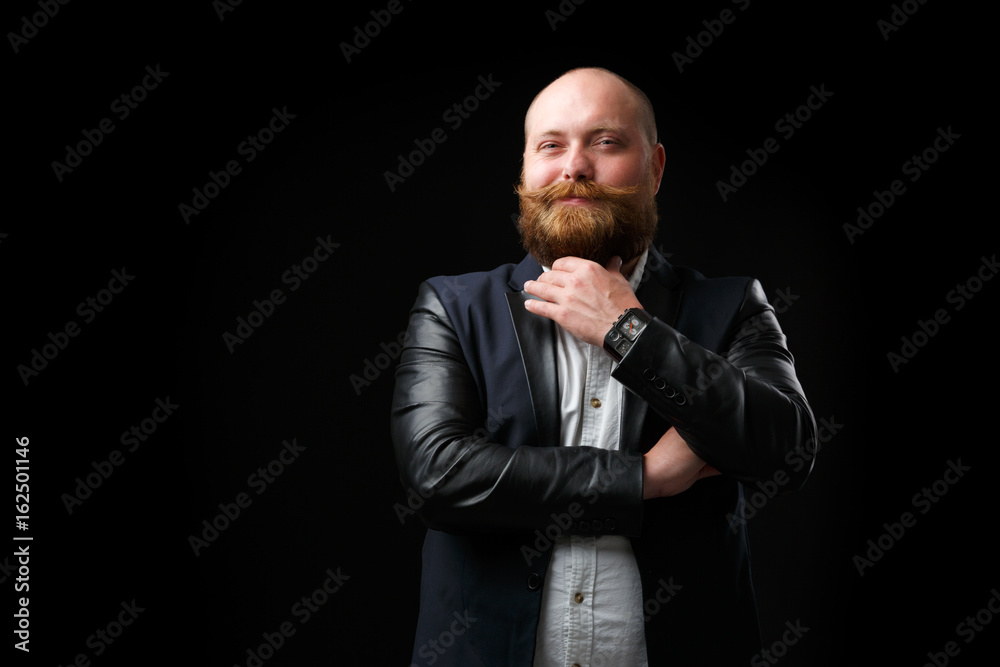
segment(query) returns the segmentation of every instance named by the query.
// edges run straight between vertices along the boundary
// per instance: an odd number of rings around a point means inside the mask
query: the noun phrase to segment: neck
[[[626,279],[630,278],[634,270],[637,265],[639,260],[639,255],[631,260],[627,263],[622,265],[620,271]]]

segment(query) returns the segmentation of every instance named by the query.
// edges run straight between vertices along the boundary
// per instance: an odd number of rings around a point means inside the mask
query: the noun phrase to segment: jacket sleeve
[[[555,525],[565,532],[578,532],[586,526],[608,534],[638,535],[642,527],[642,455],[587,447],[512,447],[489,440],[485,435],[486,412],[457,335],[438,294],[428,283],[423,283],[412,311],[396,376],[391,416],[391,433],[403,487],[424,499],[419,512],[427,526],[444,530],[501,531],[530,530]]]
[[[795,373],[793,359],[773,311],[757,280],[749,280],[742,304],[731,326],[728,346],[722,355],[710,352],[658,319],[653,319],[612,374],[675,427],[698,456],[723,473],[744,482],[784,480],[782,492],[800,489],[812,469],[811,447],[816,429],[814,418]],[[793,454],[798,466],[788,465]],[[801,465],[803,457],[810,463]]]

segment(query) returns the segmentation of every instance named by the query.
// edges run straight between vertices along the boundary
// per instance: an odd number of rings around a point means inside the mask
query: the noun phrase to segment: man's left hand
[[[604,336],[623,312],[629,308],[642,308],[627,280],[621,272],[621,257],[613,257],[604,268],[595,262],[575,257],[563,257],[553,262],[551,270],[542,274],[538,279],[524,283],[524,291],[543,300],[527,300],[524,307],[531,312],[553,320],[578,339],[599,347],[603,346]]]

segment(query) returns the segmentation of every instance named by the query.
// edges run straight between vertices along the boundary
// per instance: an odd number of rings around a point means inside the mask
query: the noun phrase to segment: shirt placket
[[[572,585],[569,591],[569,617],[570,639],[566,659],[566,667],[590,664],[594,646],[593,604],[596,587],[596,537],[575,535],[571,539]],[[608,370],[598,355],[604,353],[593,346],[585,345],[586,371],[584,386],[581,427],[581,446],[603,446],[597,439],[603,415],[601,411],[605,402],[608,383]]]

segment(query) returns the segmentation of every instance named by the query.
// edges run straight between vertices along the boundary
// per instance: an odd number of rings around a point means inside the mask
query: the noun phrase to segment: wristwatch
[[[604,348],[616,362],[620,362],[653,317],[642,308],[629,308],[618,319],[605,336],[604,341]]]

